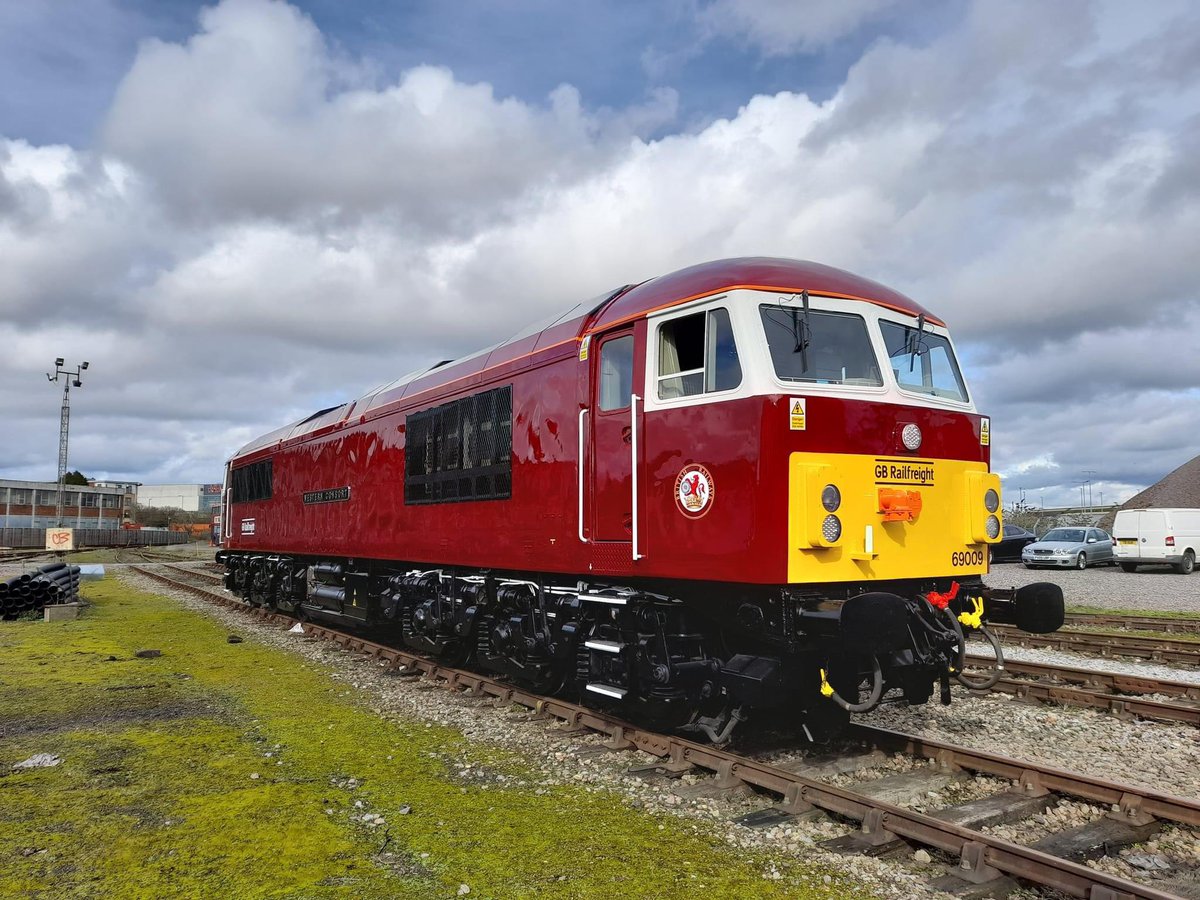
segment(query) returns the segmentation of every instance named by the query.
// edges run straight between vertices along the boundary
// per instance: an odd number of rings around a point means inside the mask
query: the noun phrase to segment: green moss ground
[[[535,791],[515,784],[531,774],[517,755],[468,742],[456,731],[419,722],[392,722],[375,715],[341,685],[298,657],[254,643],[228,644],[224,627],[163,597],[140,593],[112,579],[85,587],[92,605],[77,622],[47,624],[28,620],[0,623],[0,897],[161,897],[450,897],[465,883],[474,897],[758,897],[857,896],[852,884],[821,885],[822,871],[791,864],[780,882],[761,878],[767,862],[695,833],[685,821],[630,809],[617,798],[570,787]],[[58,767],[15,771],[11,765],[40,751],[62,756]],[[495,776],[485,784],[459,776],[464,761]],[[388,825],[372,829],[360,821],[363,812],[380,813]],[[139,648],[162,649],[158,659],[135,659]]]

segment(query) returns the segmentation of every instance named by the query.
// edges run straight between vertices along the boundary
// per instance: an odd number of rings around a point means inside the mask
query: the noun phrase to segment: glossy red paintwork
[[[775,584],[787,581],[788,454],[795,451],[897,455],[899,426],[916,421],[926,435],[921,457],[988,461],[988,448],[979,444],[979,415],[809,395],[807,431],[788,430],[787,395],[756,397],[638,414],[639,550],[645,557],[634,563],[627,520],[631,510],[630,411],[599,416],[592,381],[604,322],[615,323],[613,334],[631,327],[638,334],[635,373],[644,370],[645,311],[721,283],[731,287],[755,276],[810,278],[809,290],[848,293],[871,291],[874,299],[916,314],[922,310],[901,295],[832,268],[774,260],[745,260],[696,267],[650,282],[616,299],[591,319],[584,315],[462,363],[452,364],[309,421],[280,429],[251,443],[233,459],[234,466],[266,457],[273,458],[273,498],[232,506],[227,527],[229,549],[390,560],[517,571]],[[513,414],[513,483],[511,499],[412,506],[403,504],[405,416],[463,394],[511,383]],[[697,520],[682,515],[675,502],[675,482],[682,467],[700,462],[711,473],[715,489],[710,511]],[[589,408],[585,470],[585,542],[579,541],[578,494],[579,412]],[[349,486],[350,501],[304,505],[303,493]],[[578,361],[579,337],[594,332],[588,363]],[[254,534],[242,534],[241,522],[254,519]]]

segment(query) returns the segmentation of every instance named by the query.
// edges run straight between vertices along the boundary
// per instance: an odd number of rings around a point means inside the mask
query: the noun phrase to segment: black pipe
[[[313,576],[316,581],[326,584],[336,584],[340,583],[344,576],[344,569],[341,564],[333,563],[320,563],[313,566]]]
[[[310,599],[314,599],[335,602],[340,604],[344,604],[346,597],[346,589],[343,587],[337,587],[329,585],[316,585],[310,591],[309,595]]]

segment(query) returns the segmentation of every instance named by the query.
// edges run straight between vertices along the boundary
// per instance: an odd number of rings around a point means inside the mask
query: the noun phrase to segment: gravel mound
[[[1170,473],[1153,485],[1135,495],[1119,507],[1120,509],[1171,508],[1200,508],[1200,455]],[[1115,518],[1115,513],[1104,516],[1098,526],[1110,531]]]

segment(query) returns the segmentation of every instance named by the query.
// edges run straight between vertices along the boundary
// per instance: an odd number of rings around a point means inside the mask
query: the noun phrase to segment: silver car
[[[1036,542],[1025,546],[1022,551],[1022,561],[1027,568],[1046,567],[1069,567],[1085,570],[1089,565],[1104,564],[1115,565],[1114,541],[1111,535],[1097,528],[1081,527],[1059,527],[1051,530]]]

